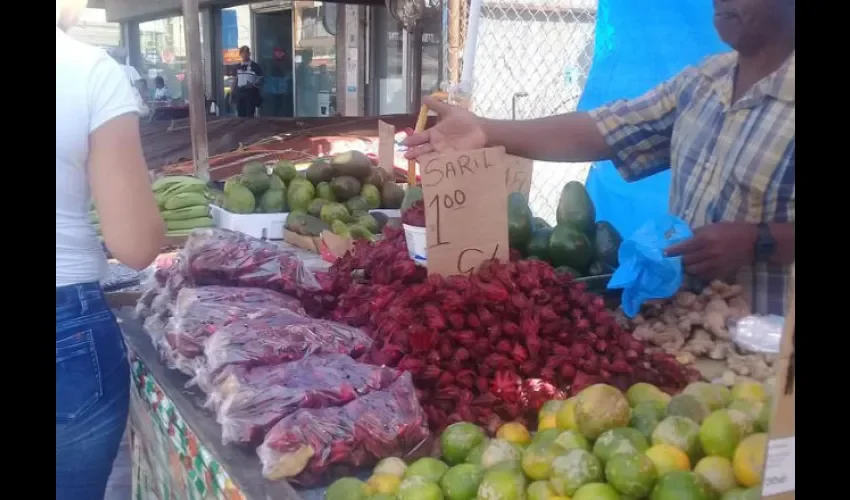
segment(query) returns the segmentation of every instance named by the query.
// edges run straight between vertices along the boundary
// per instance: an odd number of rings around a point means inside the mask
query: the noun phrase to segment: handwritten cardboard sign
[[[393,173],[395,150],[395,127],[379,119],[378,124],[378,163],[381,168],[388,172]]]
[[[423,196],[427,219],[426,236],[428,251],[428,274],[454,275],[471,273],[476,270],[483,261],[495,258],[506,261],[509,256],[507,225],[507,190],[505,185],[506,157],[504,148],[499,147],[472,151],[435,155],[420,160],[422,174]]]
[[[515,192],[521,192],[528,200],[530,193],[533,171],[533,161],[528,159],[511,155],[507,155],[506,181],[506,185],[508,193]]]

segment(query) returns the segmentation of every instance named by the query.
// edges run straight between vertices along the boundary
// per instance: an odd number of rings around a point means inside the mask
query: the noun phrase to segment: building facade
[[[241,46],[251,47],[253,60],[261,66],[266,76],[262,84],[263,102],[259,115],[285,117],[350,116],[405,113],[413,111],[411,93],[415,89],[425,94],[436,91],[443,80],[443,10],[440,2],[432,3],[421,23],[423,30],[421,45],[413,43],[412,37],[390,13],[381,1],[372,0],[371,6],[311,1],[209,2],[200,0],[200,19],[206,98],[215,102],[220,113],[226,115],[236,113],[228,97]],[[152,86],[154,78],[161,75],[176,100],[188,98],[188,62],[180,0],[104,0],[106,19],[120,26],[121,44],[129,51],[129,61]],[[414,50],[422,51],[422,72],[413,71]]]

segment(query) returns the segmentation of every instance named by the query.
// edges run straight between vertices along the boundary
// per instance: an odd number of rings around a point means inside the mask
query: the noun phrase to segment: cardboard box
[[[789,305],[786,315],[776,378],[776,390],[773,400],[773,407],[769,440],[763,475],[762,496],[767,499],[782,500],[793,500],[795,496],[795,337],[795,266],[792,266]]]
[[[300,235],[291,231],[284,229],[283,234],[283,238],[285,242],[302,249],[314,252],[320,254],[327,261],[332,262],[353,248],[353,241],[347,238],[341,237],[329,231],[323,231],[319,237],[313,237]]]

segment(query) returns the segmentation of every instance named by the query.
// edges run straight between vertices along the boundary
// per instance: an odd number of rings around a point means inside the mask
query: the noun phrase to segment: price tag
[[[768,443],[762,495],[766,497],[788,492],[795,491],[795,436],[778,439],[771,439]]]
[[[496,258],[505,261],[509,258],[507,226],[507,190],[505,185],[506,157],[503,147],[431,156],[419,162],[422,168],[423,197],[426,213],[426,238],[428,250],[428,272],[432,274],[451,275],[473,273],[483,261]]]
[[[378,124],[378,161],[379,167],[390,173],[394,173],[395,141],[395,127],[379,119]]]
[[[506,185],[508,193],[517,192],[522,193],[528,200],[530,193],[533,171],[533,161],[525,158],[509,155],[507,155],[506,181]]]

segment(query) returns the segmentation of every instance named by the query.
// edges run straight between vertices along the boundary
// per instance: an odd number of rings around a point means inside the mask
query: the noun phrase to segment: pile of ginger
[[[674,355],[681,364],[690,364],[701,358],[726,361],[727,368],[722,377],[722,382],[733,385],[737,377],[751,378],[762,382],[771,379],[776,355],[748,352],[734,344],[728,327],[738,320],[751,314],[749,305],[743,294],[743,288],[739,285],[729,285],[720,281],[714,281],[699,294],[684,290],[667,300],[651,301],[644,305],[640,313],[633,319],[626,318],[619,310],[621,321],[632,330],[635,337],[655,346],[660,350]]]

